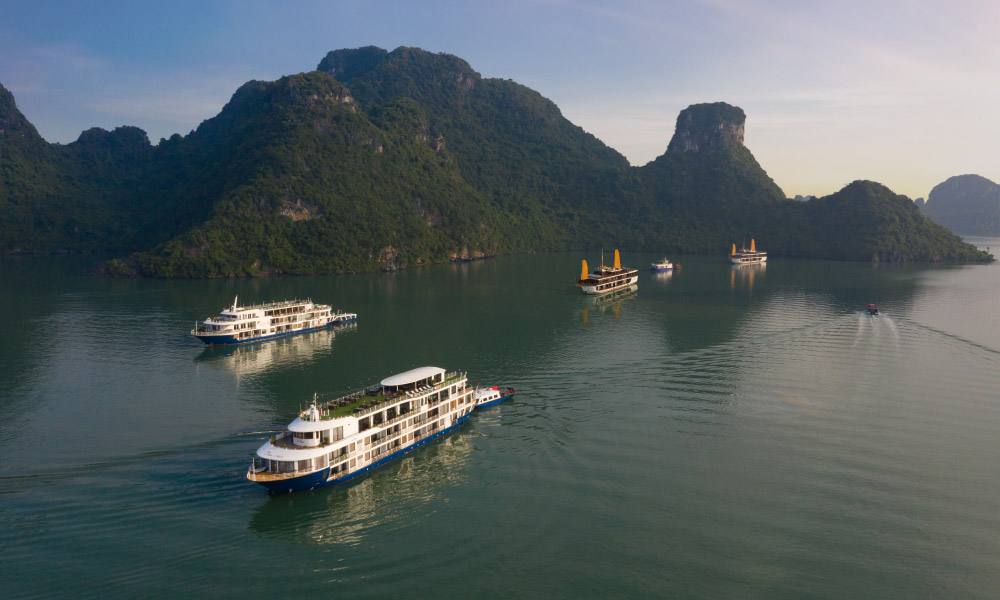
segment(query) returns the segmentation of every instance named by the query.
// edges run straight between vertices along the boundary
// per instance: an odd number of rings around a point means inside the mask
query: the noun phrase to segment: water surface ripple
[[[642,273],[637,292],[613,299],[583,298],[571,284],[580,256],[554,255],[506,258],[376,275],[198,282],[106,281],[76,275],[87,259],[60,257],[0,262],[0,303],[11,316],[0,339],[0,479],[1,575],[8,597],[206,597],[328,595],[349,598],[432,594],[436,597],[556,597],[989,598],[1000,588],[1000,443],[1000,319],[997,314],[1000,267],[893,267],[775,259],[764,268],[736,269],[712,257],[672,257],[685,266],[668,276]],[[347,393],[389,374],[427,364],[468,371],[471,380],[517,387],[514,400],[479,412],[458,432],[347,487],[274,498],[242,479],[251,454],[263,440],[286,425],[312,396]],[[236,295],[255,302],[306,295],[360,313],[357,326],[235,349],[205,349],[185,334],[195,320],[216,312]],[[860,310],[874,300],[885,314],[871,319]],[[648,265],[656,256],[625,255],[625,262]]]

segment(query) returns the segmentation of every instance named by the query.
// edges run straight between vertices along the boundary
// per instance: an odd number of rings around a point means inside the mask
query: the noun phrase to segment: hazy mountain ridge
[[[960,234],[988,236],[1000,236],[1000,185],[979,175],[970,174],[952,177],[934,187],[931,191],[926,202],[918,205],[924,214],[934,221]]]
[[[819,235],[830,204],[847,201],[834,194],[827,202],[788,201],[743,144],[744,111],[723,103],[696,105],[682,111],[670,150],[644,167],[631,167],[624,157],[563,117],[555,105],[534,91],[508,80],[484,79],[460,58],[403,47],[392,52],[372,47],[330,52],[315,71],[241,86],[222,110],[187,136],[175,135],[153,147],[139,129],[89,130],[70,145],[46,144],[17,110],[8,91],[0,91],[0,156],[4,157],[0,189],[0,251],[144,250],[125,261],[112,261],[109,272],[170,277],[236,276],[269,273],[329,273],[374,270],[487,255],[618,246],[622,249],[722,253],[731,243],[752,235],[773,254],[864,260],[888,257],[900,260],[983,260],[958,240],[939,235],[916,218],[877,220],[870,213],[886,211],[885,190],[865,186],[855,192],[872,200],[868,210],[844,212],[882,226],[862,240],[851,226]],[[922,234],[932,237],[932,249],[916,251]],[[832,238],[830,245],[810,242],[817,237]]]

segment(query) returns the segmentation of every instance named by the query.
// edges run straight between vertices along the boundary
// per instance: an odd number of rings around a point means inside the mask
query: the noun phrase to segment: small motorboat
[[[661,262],[653,262],[651,266],[652,271],[656,272],[660,272],[672,270],[674,266],[665,256]]]
[[[491,406],[498,403],[513,397],[515,389],[509,386],[505,391],[500,389],[499,386],[492,386],[491,388],[481,389],[477,388],[474,393],[475,409]]]
[[[868,304],[866,307],[865,312],[867,315],[874,316],[879,316],[879,310],[876,304]]]

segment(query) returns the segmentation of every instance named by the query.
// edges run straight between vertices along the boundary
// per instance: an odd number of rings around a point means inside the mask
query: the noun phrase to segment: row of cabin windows
[[[303,312],[305,308],[304,306],[296,306],[298,307],[285,308],[268,310],[264,312],[265,316],[270,316],[290,314],[294,314]]]
[[[296,461],[267,460],[267,471],[274,473],[290,473],[296,471],[306,471],[324,468],[329,465],[344,461],[339,467],[335,467],[332,472],[346,471],[348,467],[346,460],[349,455],[348,448],[346,447],[315,458]],[[372,459],[401,446],[405,439],[401,437],[374,449],[371,453]],[[441,426],[436,420],[413,433],[414,439],[419,439],[437,430]],[[399,435],[402,426],[398,425],[380,435],[373,435],[369,441],[373,444],[392,435]],[[436,408],[433,415],[437,414]]]
[[[364,431],[370,428],[391,420],[396,417],[409,413],[411,409],[412,402],[405,402],[396,407],[392,407],[359,420],[359,431]],[[420,407],[437,404],[438,402],[450,399],[451,395],[456,392],[457,385],[449,388],[445,388],[436,393],[419,400],[418,405]]]
[[[326,438],[330,443],[344,438],[343,431],[343,425],[329,430],[302,432],[293,432],[294,438],[302,440],[313,440]]]
[[[315,458],[296,461],[284,461],[267,459],[267,471],[274,473],[289,473],[297,470],[304,471],[323,468],[331,464],[335,464],[345,460],[349,455],[348,448],[343,448]]]
[[[401,431],[401,424],[398,424],[393,427],[389,429],[383,431],[377,434],[372,435],[370,439],[370,444],[377,444],[381,440],[394,435],[398,435]]]

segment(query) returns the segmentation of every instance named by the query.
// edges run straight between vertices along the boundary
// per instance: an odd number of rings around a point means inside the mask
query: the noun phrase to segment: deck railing
[[[325,407],[321,411],[320,420],[332,420],[346,416],[354,416],[360,418],[387,408],[391,404],[410,399],[415,399],[442,389],[462,379],[467,378],[467,374],[455,371],[446,375],[445,380],[432,386],[426,386],[417,390],[399,393],[389,396],[371,396],[368,388],[324,403]],[[365,408],[350,405],[361,401],[367,397],[377,402],[373,405]],[[336,415],[330,414],[344,408],[353,410],[349,413]],[[346,406],[331,406],[329,405],[345,400],[351,400]]]

